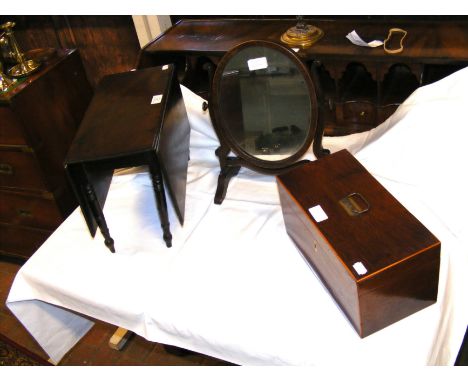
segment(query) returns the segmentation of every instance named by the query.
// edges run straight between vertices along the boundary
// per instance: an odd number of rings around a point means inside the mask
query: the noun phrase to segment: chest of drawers
[[[92,89],[87,79],[78,51],[74,50],[63,50],[47,62],[43,63],[41,68],[36,74],[21,80],[19,84],[8,92],[0,95],[0,255],[22,259],[30,257],[34,252],[74,209],[77,203],[67,182],[63,166],[64,157],[67,151],[92,96]]]

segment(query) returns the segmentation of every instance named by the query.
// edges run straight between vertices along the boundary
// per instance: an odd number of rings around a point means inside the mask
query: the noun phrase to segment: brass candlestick
[[[289,45],[294,47],[307,48],[311,46],[323,37],[324,33],[321,29],[317,27],[312,25],[306,24],[302,17],[303,16],[297,16],[297,24],[293,27],[289,28],[281,37],[281,41]]]
[[[0,92],[6,92],[10,90],[15,84],[16,80],[14,78],[13,80],[9,79],[4,73],[3,70],[3,66],[1,60],[0,63]]]
[[[16,63],[16,61],[12,51],[11,50],[9,43],[4,31],[3,30],[0,34],[0,57],[5,65],[12,65]]]
[[[14,36],[13,32],[14,22],[10,21],[0,25],[0,29],[4,30],[5,36],[7,39],[13,56],[17,64],[8,70],[8,74],[13,77],[23,77],[33,73],[40,67],[40,63],[39,63],[34,60],[25,60],[24,54],[20,51],[19,46]]]

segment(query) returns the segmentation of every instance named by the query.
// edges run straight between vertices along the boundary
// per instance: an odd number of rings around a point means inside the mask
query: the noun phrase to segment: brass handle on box
[[[370,204],[360,193],[354,192],[341,199],[339,202],[340,204],[350,216],[355,216],[360,215],[366,212],[370,209]]]
[[[0,174],[3,175],[12,175],[13,173],[13,167],[11,165],[3,163],[0,163]]]

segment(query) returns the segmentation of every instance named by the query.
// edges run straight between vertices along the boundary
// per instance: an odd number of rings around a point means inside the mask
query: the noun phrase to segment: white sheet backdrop
[[[337,138],[325,138],[324,146],[336,151],[345,147],[352,151],[371,173],[442,241],[442,251],[439,298],[437,303],[364,339],[360,338],[290,240],[285,231],[274,177],[257,174],[244,168],[231,182],[223,205],[212,204],[220,166],[214,154],[218,142],[206,112],[200,111],[203,100],[183,87],[183,92],[191,125],[191,155],[188,178],[185,224],[181,227],[169,202],[173,247],[169,250],[164,245],[150,180],[144,169],[134,169],[114,177],[104,210],[118,252],[110,254],[99,233],[92,240],[78,208],[20,270],[16,277],[7,300],[7,305],[56,363],[93,324],[81,314],[124,327],[150,340],[182,347],[243,365],[382,365],[387,366],[453,364],[468,321],[468,238],[465,220],[468,215],[466,169],[468,163],[466,113],[468,106],[468,68],[436,83],[419,89],[383,124],[370,132]],[[310,151],[305,157],[314,159]]]

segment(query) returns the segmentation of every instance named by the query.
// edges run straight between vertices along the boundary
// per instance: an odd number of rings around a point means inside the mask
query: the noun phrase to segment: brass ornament
[[[17,64],[10,68],[7,72],[11,77],[21,78],[31,74],[40,68],[40,64],[34,60],[26,60],[24,54],[20,50],[17,42],[14,36],[13,29],[16,23],[10,21],[0,25],[0,29],[4,30],[5,37],[2,37],[7,40],[7,44],[5,41],[1,45],[8,45],[11,50],[11,54],[14,58]]]
[[[3,66],[0,60],[0,92],[7,92],[13,87],[14,87],[17,81],[16,79],[10,79],[4,74],[3,70]]]
[[[17,62],[16,61],[8,40],[5,34],[6,33],[2,31],[0,34],[0,58],[2,59],[5,66],[8,65],[8,66],[13,65]]]
[[[298,17],[298,21],[296,25],[288,29],[281,37],[281,41],[293,47],[306,48],[310,47],[324,36],[324,32],[319,28],[315,26],[311,25],[305,23],[302,17]]]
[[[384,41],[383,47],[385,52],[390,54],[394,54],[401,53],[404,49],[403,45],[403,41],[407,35],[407,31],[399,28],[390,28],[387,37]],[[389,49],[386,44],[389,44],[393,34],[398,35],[400,35],[399,46],[398,48],[394,49]]]

